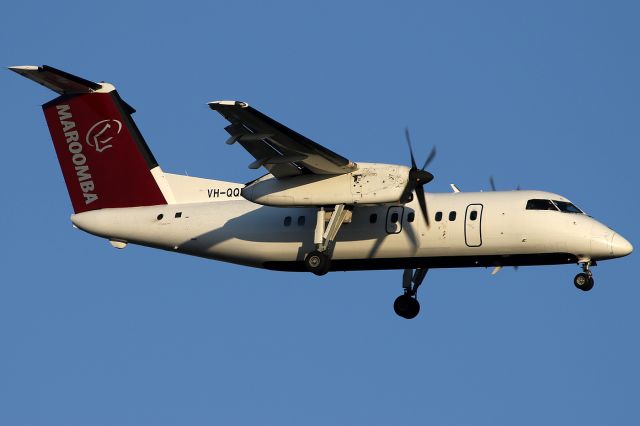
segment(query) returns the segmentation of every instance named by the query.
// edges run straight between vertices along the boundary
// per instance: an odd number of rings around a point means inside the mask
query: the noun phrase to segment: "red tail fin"
[[[130,115],[134,110],[120,98],[114,87],[105,83],[94,83],[49,67],[14,67],[13,70],[52,89],[63,95],[42,106],[75,213],[103,208],[126,207],[166,204],[166,199],[150,170],[157,168],[157,163]]]

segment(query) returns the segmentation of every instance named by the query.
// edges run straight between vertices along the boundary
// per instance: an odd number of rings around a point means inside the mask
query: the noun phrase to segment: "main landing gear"
[[[582,262],[582,266],[583,272],[576,275],[574,279],[574,285],[579,289],[583,291],[587,291],[591,290],[594,286],[594,281],[591,270],[588,268],[592,265],[596,265],[591,260],[587,260],[589,261]]]
[[[305,266],[308,271],[320,276],[325,274],[330,270],[331,264],[331,255],[333,248],[333,244],[339,229],[350,214],[350,211],[346,209],[344,204],[336,205],[325,228],[325,212],[323,207],[318,210],[314,237],[314,242],[316,249],[305,256]]]
[[[416,317],[420,310],[420,305],[417,299],[417,290],[422,283],[428,271],[428,268],[419,268],[417,269],[405,269],[403,275],[403,284],[404,294],[398,297],[394,302],[394,310],[396,314],[406,319],[412,319]]]
[[[329,271],[331,262],[331,258],[326,254],[318,250],[314,250],[306,256],[305,261],[305,266],[308,271],[320,276],[325,274]]]

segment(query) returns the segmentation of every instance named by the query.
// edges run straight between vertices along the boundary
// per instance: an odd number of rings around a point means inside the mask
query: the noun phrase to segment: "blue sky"
[[[637,253],[595,267],[596,288],[589,293],[578,292],[571,282],[578,269],[573,265],[506,269],[494,277],[485,269],[431,270],[420,294],[422,313],[412,322],[394,316],[391,303],[400,292],[401,271],[332,273],[324,277],[257,270],[138,247],[116,252],[108,243],[71,228],[71,208],[40,107],[53,93],[7,71],[0,73],[3,161],[0,174],[3,184],[0,307],[0,425],[338,424],[639,425],[639,370]],[[463,190],[488,189],[488,176],[494,174],[498,188],[542,189],[560,193],[640,247],[637,188],[640,98],[639,7],[637,2],[551,1],[527,2],[185,2],[166,6],[147,2],[7,2],[0,13],[1,65],[48,64],[90,79],[115,83],[124,99],[139,111],[133,116],[162,167],[168,171],[243,183],[258,175],[245,167],[252,160],[241,148],[225,146],[224,120],[205,105],[215,99],[242,99],[314,140],[355,161],[409,162],[402,129],[410,125],[418,158],[426,155],[434,143],[439,147],[429,191],[446,192],[453,181]]]

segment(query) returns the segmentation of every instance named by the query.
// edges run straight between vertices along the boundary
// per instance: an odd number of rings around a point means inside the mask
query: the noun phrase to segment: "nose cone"
[[[626,239],[619,235],[620,234],[615,233],[612,239],[611,245],[611,249],[613,256],[618,257],[622,257],[628,255],[633,251],[633,247]]]

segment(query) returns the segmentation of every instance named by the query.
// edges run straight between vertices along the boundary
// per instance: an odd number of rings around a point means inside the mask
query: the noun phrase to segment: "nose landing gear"
[[[398,297],[394,302],[394,310],[396,314],[406,319],[412,319],[416,317],[420,310],[420,305],[417,299],[417,290],[422,283],[428,271],[426,268],[419,268],[414,270],[405,268],[403,276],[403,284],[404,294]]]
[[[588,268],[593,264],[590,260],[582,263],[583,272],[576,275],[574,279],[574,283],[575,287],[583,291],[587,291],[591,290],[594,286],[594,281],[591,270]]]

